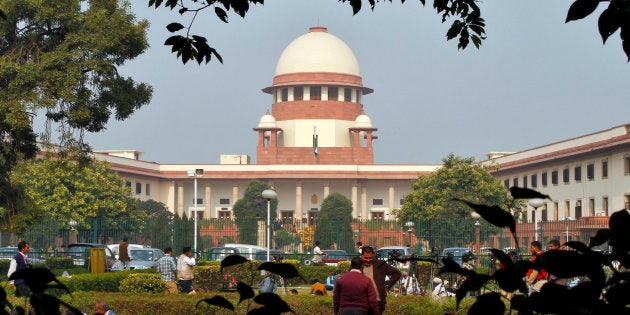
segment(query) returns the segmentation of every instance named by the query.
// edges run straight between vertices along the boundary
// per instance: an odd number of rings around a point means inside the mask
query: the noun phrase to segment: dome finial
[[[327,32],[327,28],[322,26],[314,26],[309,28],[309,32]]]

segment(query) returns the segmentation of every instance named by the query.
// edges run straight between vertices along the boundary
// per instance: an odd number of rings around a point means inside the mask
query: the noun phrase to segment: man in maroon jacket
[[[362,274],[362,268],[363,262],[360,257],[354,257],[351,261],[351,271],[338,277],[333,293],[334,307],[334,314],[339,315],[362,315],[373,314],[377,315],[381,314],[377,300],[377,296],[371,279]]]
[[[377,292],[377,299],[379,303],[381,315],[384,312],[386,304],[386,293],[390,287],[392,287],[398,281],[401,276],[401,272],[399,270],[382,260],[375,259],[374,249],[369,246],[364,246],[360,257],[363,261],[363,274],[373,280],[373,283]]]

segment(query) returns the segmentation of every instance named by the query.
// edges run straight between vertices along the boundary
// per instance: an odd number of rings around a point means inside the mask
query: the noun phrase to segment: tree
[[[261,181],[256,180],[249,182],[243,198],[237,200],[233,207],[234,216],[238,229],[240,243],[253,244],[258,244],[257,230],[258,231],[257,225],[260,219],[266,222],[267,214],[267,201],[261,194],[263,190],[272,188],[269,185]],[[270,205],[270,218],[273,223],[277,216],[276,211],[278,202],[277,199],[272,199]]]
[[[94,1],[76,0],[49,1],[0,0],[3,16],[0,21],[0,112],[8,114],[3,120],[10,126],[9,130],[24,130],[21,141],[35,145],[35,139],[27,134],[32,130],[30,117],[44,111],[49,123],[59,125],[60,142],[61,146],[76,146],[82,149],[90,148],[82,141],[84,132],[98,132],[103,130],[112,115],[118,120],[124,120],[149,101],[152,93],[151,87],[120,75],[117,68],[145,51],[148,46],[146,38],[147,21],[138,21],[128,11],[130,3],[113,0]],[[51,131],[49,128],[41,141],[50,141]]]
[[[214,55],[222,63],[221,55],[213,48],[209,46],[205,37],[191,34],[192,27],[197,16],[202,10],[213,9],[217,17],[224,23],[228,23],[228,11],[232,10],[236,14],[244,18],[248,12],[250,4],[264,4],[264,0],[208,0],[204,1],[192,0],[149,0],[148,5],[157,8],[162,6],[171,10],[178,9],[179,15],[192,14],[187,27],[180,23],[174,22],[166,26],[167,30],[172,33],[185,30],[185,35],[174,35],[165,40],[165,45],[170,46],[184,64],[191,60],[208,63]],[[447,40],[458,38],[458,49],[465,49],[471,41],[476,48],[480,48],[482,41],[486,38],[485,29],[485,21],[481,16],[481,11],[476,0],[433,0],[433,7],[442,17],[442,23],[453,20],[446,34]],[[601,13],[598,23],[599,31],[604,43],[608,37],[619,29],[623,49],[630,60],[630,0],[577,0],[569,7],[566,22],[581,19],[593,13],[598,6],[599,2],[609,2],[608,8]],[[363,0],[339,0],[343,3],[349,3],[354,15],[361,11]],[[367,0],[373,12],[378,2],[394,2],[391,0]],[[421,4],[425,6],[425,0],[420,0]],[[401,0],[402,4],[406,0]]]
[[[497,205],[508,211],[513,205],[513,201],[509,196],[509,192],[500,181],[490,174],[490,167],[474,163],[474,158],[455,157],[452,153],[443,159],[443,166],[430,176],[420,176],[412,185],[412,192],[405,196],[403,205],[398,213],[400,222],[419,222],[418,226],[423,227],[415,230],[416,235],[427,239],[434,246],[459,246],[463,244],[452,244],[445,239],[474,239],[473,234],[474,220],[471,215],[471,209],[465,204],[453,199],[459,199],[478,204]],[[492,231],[493,227],[482,221],[482,229],[487,233]]]
[[[325,248],[329,247],[333,244],[337,244],[337,249],[342,249],[348,252],[354,252],[354,245],[351,225],[352,215],[352,201],[340,193],[332,193],[323,200],[317,219],[317,223],[314,235],[314,241],[320,241]]]
[[[173,214],[169,211],[164,203],[149,199],[148,201],[137,200],[137,208],[145,213],[149,220],[140,236],[151,241],[151,246],[155,248],[164,248],[168,246],[173,246],[171,238],[173,226]]]
[[[142,230],[145,215],[142,211],[138,211],[136,201],[131,195],[130,188],[124,185],[122,179],[111,170],[108,163],[99,161],[93,161],[86,165],[81,165],[75,161],[63,158],[59,159],[48,155],[44,159],[38,160],[25,161],[19,164],[10,177],[13,185],[24,188],[28,199],[33,200],[37,208],[32,217],[37,217],[46,214],[59,221],[66,222],[73,220],[77,222],[79,227],[91,227],[92,219],[100,218],[102,223],[112,227],[116,227],[124,222]],[[3,223],[11,222],[11,218],[2,217]]]

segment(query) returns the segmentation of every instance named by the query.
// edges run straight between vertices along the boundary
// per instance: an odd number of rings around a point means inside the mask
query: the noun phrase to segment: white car
[[[119,244],[111,244],[106,246],[111,250],[117,260],[119,257]],[[149,248],[148,246],[137,244],[128,244],[128,249],[130,252],[132,248],[139,249],[145,248]]]

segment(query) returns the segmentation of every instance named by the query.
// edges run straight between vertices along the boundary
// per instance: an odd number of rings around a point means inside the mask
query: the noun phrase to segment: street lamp
[[[535,241],[538,241],[538,224],[537,209],[542,206],[543,206],[544,202],[544,200],[540,198],[531,198],[533,199],[529,199],[528,204],[534,208],[534,225]]]
[[[565,222],[565,228],[566,238],[566,242],[569,242],[569,230],[568,232],[569,225],[569,221],[573,221],[574,219],[571,217],[566,217],[562,219],[561,220]]]
[[[197,178],[203,176],[204,170],[202,169],[196,169],[194,170],[189,170],[188,172],[188,176],[190,177],[194,177],[194,252],[196,255],[198,250],[197,245],[197,192]]]
[[[476,241],[476,247],[477,251],[476,256],[477,257],[476,266],[480,266],[480,257],[481,253],[480,248],[480,224],[481,226],[479,219],[482,217],[476,212],[472,212],[471,215],[475,220],[474,227],[475,225]]]
[[[274,190],[270,189],[263,190],[261,196],[267,200],[267,235],[266,239],[267,243],[267,261],[270,261],[270,203],[272,199],[276,199],[277,198],[277,194]]]
[[[73,220],[72,220],[67,223],[70,225],[70,230],[69,243],[77,243],[77,233],[75,229],[75,227],[78,223],[77,221]]]

